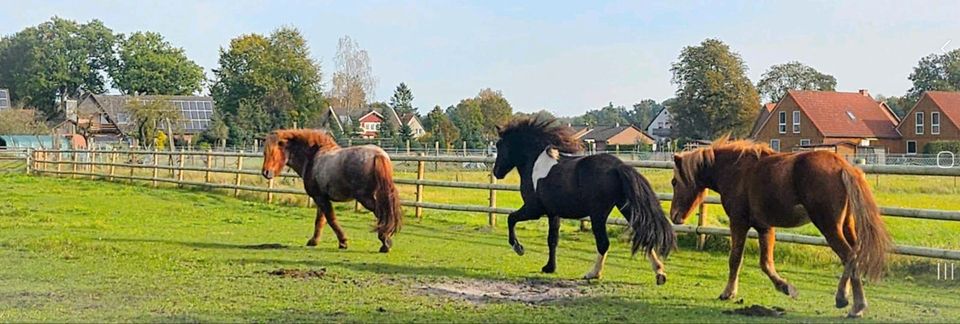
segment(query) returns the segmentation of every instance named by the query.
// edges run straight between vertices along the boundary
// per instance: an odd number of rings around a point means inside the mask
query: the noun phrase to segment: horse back
[[[379,156],[389,160],[388,154],[380,148],[372,145],[364,145],[345,148],[319,153],[315,159],[310,181],[311,185],[307,186],[308,193],[325,196],[335,201],[344,201],[353,199],[359,194],[367,193],[373,189],[375,181],[374,177],[375,171],[374,159]]]
[[[587,216],[595,210],[590,210],[590,206],[603,205],[611,206],[621,201],[622,189],[617,169],[623,162],[614,156],[607,154],[568,158],[562,158],[556,166],[540,181],[536,195],[543,207],[550,214],[558,215],[565,218],[577,218]]]
[[[811,216],[817,217],[826,216],[818,214],[837,214],[842,210],[846,197],[840,171],[849,163],[834,152],[820,151],[795,153],[770,155],[760,159],[751,172],[745,172],[744,175],[750,178],[746,189],[751,212],[755,222],[765,225],[783,227],[793,227],[806,224]]]

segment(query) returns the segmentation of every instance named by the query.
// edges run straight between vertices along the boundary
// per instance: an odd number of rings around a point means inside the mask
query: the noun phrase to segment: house
[[[10,95],[8,89],[0,89],[0,110],[7,109],[11,108],[12,106]]]
[[[378,137],[379,132],[381,124],[384,122],[384,116],[380,113],[374,110],[371,110],[357,118],[361,131],[361,138],[374,138]]]
[[[407,113],[400,117],[400,121],[402,125],[407,125],[411,129],[411,133],[413,138],[419,138],[425,134],[425,130],[422,124],[416,114],[411,113]]]
[[[761,123],[754,137],[757,141],[769,143],[772,148],[778,151],[808,150],[813,148],[828,149],[832,146],[834,151],[843,154],[901,152],[903,145],[897,127],[899,120],[895,113],[883,103],[875,101],[865,89],[855,92],[847,92],[790,90],[774,107]]]
[[[652,145],[656,141],[637,127],[632,125],[621,126],[621,125],[609,126],[585,127],[579,129],[574,127],[575,132],[580,135],[576,136],[583,141],[587,149],[591,151],[608,151],[620,146]]]
[[[938,140],[951,141],[960,141],[960,92],[928,91],[923,94],[920,99],[904,117],[897,129],[902,136],[904,152],[910,155],[925,152],[925,147],[929,142]]]
[[[179,133],[175,134],[182,139],[190,142],[194,136],[198,135],[208,128],[215,108],[212,97],[206,96],[136,96],[87,94],[80,99],[75,109],[75,123],[78,127],[85,128],[97,141],[114,142],[129,138],[136,126],[127,105],[130,100],[142,100],[146,101],[165,100],[181,112],[181,124],[175,127]]]
[[[761,106],[757,119],[755,121],[750,134],[752,138],[755,138],[762,125],[762,122],[766,120],[767,116],[773,111],[777,103],[768,103]]]
[[[656,141],[661,142],[669,141],[675,137],[675,134],[672,127],[673,123],[672,117],[667,108],[662,108],[646,127],[646,133]]]

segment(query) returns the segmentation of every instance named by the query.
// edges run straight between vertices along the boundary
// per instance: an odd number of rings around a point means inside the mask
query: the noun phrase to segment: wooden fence
[[[61,150],[33,150],[25,155],[27,173],[78,176],[110,180],[136,180],[149,182],[156,186],[159,182],[181,185],[233,190],[235,197],[242,191],[267,193],[267,202],[273,202],[273,194],[288,194],[303,195],[303,189],[275,188],[275,180],[281,178],[299,178],[295,173],[285,172],[267,182],[266,186],[243,185],[242,175],[260,175],[258,163],[255,169],[244,169],[244,158],[260,158],[261,154],[240,152],[158,151],[120,150],[104,151]],[[471,163],[484,163],[493,164],[494,159],[489,157],[392,155],[393,162],[413,162],[417,164],[416,179],[394,179],[397,184],[415,186],[415,200],[402,200],[402,205],[414,208],[416,217],[421,219],[424,209],[485,213],[491,227],[496,225],[495,214],[510,214],[514,209],[497,207],[497,191],[519,191],[519,185],[498,184],[494,177],[490,176],[488,183],[441,181],[425,179],[426,169],[425,164],[430,162]],[[426,187],[439,187],[484,190],[488,192],[488,204],[483,206],[434,203],[423,200]],[[860,166],[866,173],[882,175],[909,175],[960,176],[960,168],[885,166]],[[960,221],[960,211],[885,207],[880,207],[884,216],[927,220],[950,221]],[[895,245],[893,252],[898,254],[956,260],[960,260],[960,251],[918,246]],[[703,226],[706,209],[701,204],[697,217],[697,225],[673,225],[677,232],[698,234],[698,246],[702,247],[705,235],[716,235],[729,236],[729,229]],[[785,233],[776,233],[777,241],[826,246],[826,242],[822,237]],[[655,161],[624,161],[629,165],[640,168],[673,169],[673,162]],[[233,179],[228,183],[211,182],[211,173],[228,174]],[[204,172],[203,181],[186,180],[183,171]],[[152,170],[152,176],[135,175],[135,169]],[[621,218],[610,218],[610,223],[626,226],[626,221]],[[703,204],[719,204],[719,198],[711,196]],[[658,194],[660,201],[671,201],[672,194]],[[184,165],[188,159],[203,166]],[[161,176],[160,170],[168,171],[169,176]],[[118,168],[126,168],[127,173],[116,172]],[[756,238],[756,232],[751,229],[749,235]],[[165,157],[167,161],[165,165],[158,162]],[[101,172],[94,172],[97,166]],[[221,160],[220,167],[215,165]]]

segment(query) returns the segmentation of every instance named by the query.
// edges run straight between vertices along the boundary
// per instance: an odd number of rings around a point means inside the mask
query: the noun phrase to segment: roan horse
[[[811,222],[819,229],[832,249],[841,258],[844,268],[835,297],[836,307],[842,308],[848,305],[847,288],[849,282],[853,289],[854,304],[847,316],[860,317],[867,306],[861,280],[861,274],[877,280],[882,274],[885,263],[885,254],[891,243],[875,201],[862,172],[834,153],[822,151],[795,153],[777,153],[765,145],[746,141],[732,141],[722,138],[710,146],[674,156],[675,168],[672,182],[674,190],[670,216],[675,224],[681,224],[689,217],[692,207],[702,202],[707,188],[718,192],[722,199],[722,204],[730,220],[731,246],[728,283],[719,298],[725,300],[733,298],[737,293],[739,272],[744,245],[749,228],[755,228],[759,236],[760,266],[780,292],[795,298],[798,294],[794,287],[778,275],[774,267],[773,254],[775,239],[775,227],[795,227]]]
[[[392,166],[388,155],[380,148],[373,145],[344,148],[340,148],[329,134],[322,130],[277,130],[270,133],[265,141],[262,175],[269,180],[280,173],[285,165],[294,170],[303,180],[306,193],[313,199],[317,206],[314,235],[306,244],[314,247],[320,238],[323,226],[328,222],[336,235],[341,249],[347,248],[347,238],[336,218],[331,202],[355,200],[374,213],[378,220],[376,230],[382,245],[379,251],[385,253],[392,247],[392,235],[398,231],[402,222],[402,214],[397,191],[392,179]]]
[[[523,255],[524,249],[514,234],[516,222],[537,219],[546,213],[549,221],[548,245],[550,258],[541,271],[552,274],[556,268],[556,253],[561,218],[577,219],[589,216],[596,242],[598,255],[594,268],[583,276],[587,279],[600,278],[609,246],[609,241],[606,230],[607,219],[614,206],[618,207],[629,223],[632,230],[632,253],[636,254],[641,248],[653,266],[658,284],[663,284],[667,279],[657,253],[665,257],[675,245],[675,235],[650,184],[636,170],[610,154],[576,157],[562,157],[550,151],[555,149],[567,153],[580,152],[579,140],[573,137],[571,128],[557,125],[555,119],[539,117],[516,119],[498,129],[500,138],[497,144],[497,156],[492,174],[501,180],[515,167],[519,172],[523,206],[508,216],[509,243],[518,255]]]

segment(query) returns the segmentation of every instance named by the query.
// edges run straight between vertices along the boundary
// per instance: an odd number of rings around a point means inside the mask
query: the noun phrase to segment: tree
[[[411,91],[405,83],[401,82],[395,90],[393,95],[390,100],[390,106],[401,116],[408,114],[416,114],[416,109],[412,106],[413,96]]]
[[[727,45],[717,39],[707,39],[698,46],[688,46],[683,49],[677,62],[672,63],[671,72],[673,73],[672,82],[678,86],[676,104],[669,106],[670,112],[674,119],[674,124],[681,137],[690,138],[715,138],[727,133],[736,137],[747,135],[758,113],[759,95],[746,75],[747,68],[738,54],[731,51]]]
[[[912,108],[912,105],[908,105],[906,99],[903,97],[891,96],[887,97],[882,95],[877,95],[875,98],[876,101],[885,103],[900,119],[904,118],[907,111]]]
[[[328,95],[333,105],[338,108],[344,108],[348,114],[355,114],[365,107],[366,103],[370,102],[374,96],[374,92],[378,81],[373,74],[369,56],[366,50],[360,49],[359,44],[347,35],[339,39],[337,53],[334,59],[336,68],[331,81],[332,86]]]
[[[384,138],[394,138],[396,137],[399,126],[398,118],[391,107],[387,104],[382,102],[376,102],[369,105],[369,108],[380,113],[383,117],[383,121],[380,125],[379,133],[379,137]]]
[[[513,115],[514,118],[522,117],[533,118],[540,116],[543,120],[548,119],[556,119],[557,117],[552,113],[544,109],[531,113],[515,112]]]
[[[9,88],[12,99],[36,108],[43,112],[47,119],[62,117],[66,99],[79,97],[83,92],[100,93],[105,91],[105,72],[115,63],[114,52],[115,35],[97,19],[84,24],[79,24],[73,21],[54,17],[52,19],[37,26],[29,27],[11,36],[6,36],[0,39],[0,87]]]
[[[228,140],[235,144],[246,142],[275,128],[289,128],[315,124],[322,115],[325,105],[322,95],[320,65],[311,58],[306,41],[297,29],[280,28],[267,37],[256,34],[244,35],[231,40],[229,48],[220,50],[219,68],[214,70],[215,80],[210,90],[229,132]]]
[[[213,143],[218,143],[221,147],[225,147],[227,138],[229,137],[229,129],[222,115],[219,110],[216,110],[211,118],[209,126],[202,134],[203,139]]]
[[[405,143],[413,139],[414,136],[412,128],[408,125],[407,124],[403,124],[400,128],[399,132],[398,133],[398,138],[400,142],[401,143]]]
[[[762,76],[756,87],[762,99],[768,102],[777,102],[786,94],[788,90],[809,90],[834,91],[837,80],[831,75],[822,73],[811,67],[797,61],[793,61],[784,64],[774,65],[769,68]]]
[[[430,135],[429,137],[425,136],[421,139],[431,139],[443,143],[445,147],[451,147],[453,143],[459,141],[460,137],[460,131],[454,124],[440,106],[435,106],[427,115],[424,121],[424,126]]]
[[[30,109],[11,108],[0,110],[0,134],[15,135],[32,135],[47,134],[49,129],[43,121],[42,116],[38,115],[36,110]]]
[[[587,111],[584,115],[574,118],[574,123],[578,125],[601,126],[612,126],[622,124],[622,125],[629,124],[629,114],[625,107],[621,106],[614,106],[611,101],[608,105],[598,109]]]
[[[486,147],[486,141],[497,138],[496,126],[504,124],[513,115],[512,108],[501,92],[487,88],[481,90],[476,97],[463,99],[458,104],[447,109],[447,114],[460,131],[460,138],[471,147]]]
[[[960,49],[956,49],[940,55],[934,54],[929,55],[921,59],[908,78],[913,84],[904,97],[904,102],[908,108],[914,105],[925,91],[956,91],[960,90]]]
[[[633,109],[629,112],[629,116],[628,118],[631,124],[641,129],[645,129],[662,109],[665,109],[663,105],[652,99],[645,99],[633,105]]]
[[[119,36],[117,42],[119,61],[109,71],[115,87],[123,93],[138,95],[187,95],[201,91],[204,76],[203,69],[198,65],[186,57],[182,48],[174,47],[159,34],[150,32],[137,32],[127,37]]]
[[[162,98],[155,100],[144,100],[134,97],[126,101],[126,107],[131,116],[131,120],[136,126],[136,132],[134,135],[142,146],[149,147],[155,144],[153,140],[159,138],[158,134],[164,129],[166,130],[164,138],[170,135],[170,147],[174,148],[172,140],[172,135],[176,133],[175,127],[181,126],[182,113],[167,100]],[[163,145],[158,144],[158,149],[163,149]]]

